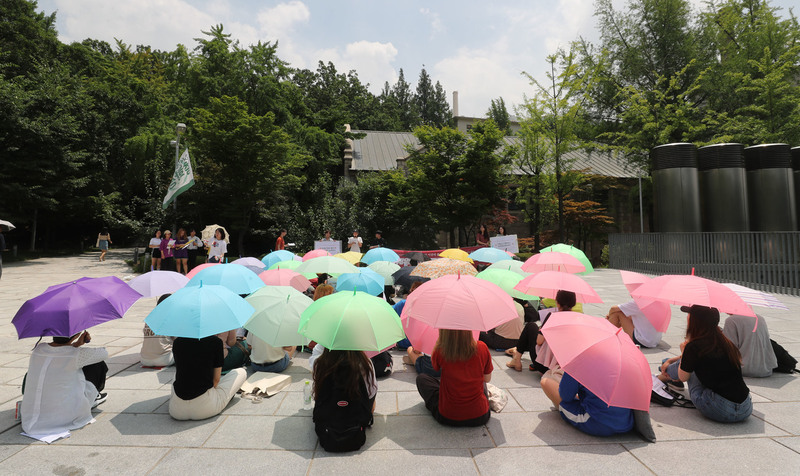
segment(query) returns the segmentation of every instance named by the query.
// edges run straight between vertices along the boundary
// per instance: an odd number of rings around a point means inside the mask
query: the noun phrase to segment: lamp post
[[[171,145],[174,145],[175,149],[175,168],[177,168],[179,159],[179,155],[180,139],[181,134],[186,131],[186,125],[183,123],[178,123],[176,126],[176,140],[170,142]],[[177,233],[177,196],[173,200],[174,219],[173,226],[173,233]]]

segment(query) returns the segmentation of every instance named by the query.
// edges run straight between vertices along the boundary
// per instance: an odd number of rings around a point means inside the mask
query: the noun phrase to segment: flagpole
[[[178,123],[176,126],[175,156],[175,161],[174,168],[177,170],[179,160],[180,138],[181,133],[186,131],[186,125],[183,123]],[[173,198],[173,206],[174,216],[173,229],[173,233],[177,233],[177,196]]]

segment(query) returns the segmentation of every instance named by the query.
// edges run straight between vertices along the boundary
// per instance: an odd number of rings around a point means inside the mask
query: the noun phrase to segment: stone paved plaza
[[[395,352],[394,374],[380,381],[374,427],[367,431],[367,442],[360,452],[342,455],[327,454],[317,444],[309,411],[302,410],[302,381],[310,376],[306,354],[297,355],[288,371],[294,382],[285,390],[256,404],[236,396],[220,416],[199,422],[174,422],[166,411],[174,369],[150,370],[139,367],[143,319],[155,304],[155,299],[141,299],[123,318],[92,328],[92,345],[105,345],[110,353],[107,402],[96,409],[96,423],[72,432],[72,436],[49,445],[21,436],[19,423],[14,420],[14,408],[35,339],[18,340],[11,319],[24,301],[41,293],[46,287],[77,278],[115,275],[127,280],[133,275],[122,259],[132,257],[131,250],[112,250],[103,264],[97,261],[98,254],[36,260],[5,266],[0,284],[0,473],[75,475],[104,474],[366,474],[582,474],[800,474],[800,378],[782,374],[764,379],[746,379],[754,400],[754,415],[741,424],[718,424],[704,418],[695,410],[652,406],[651,415],[658,442],[650,445],[633,433],[610,438],[596,438],[580,433],[562,421],[540,389],[537,374],[527,370],[527,359],[520,374],[506,367],[507,356],[495,351],[492,383],[508,391],[509,401],[502,413],[493,413],[488,426],[458,430],[438,425],[427,412],[415,388],[413,368],[402,365],[401,353]],[[800,297],[780,296],[790,311],[755,309],[766,317],[772,336],[795,356],[800,356]],[[585,278],[605,300],[605,304],[584,306],[587,314],[605,315],[610,306],[630,299],[616,270],[598,270]],[[662,358],[676,355],[685,330],[685,316],[673,306],[673,321],[659,348],[644,351],[654,370]]]

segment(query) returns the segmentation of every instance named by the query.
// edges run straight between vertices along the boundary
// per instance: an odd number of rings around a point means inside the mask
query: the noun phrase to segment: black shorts
[[[159,259],[161,258],[161,250],[157,248],[153,248],[155,249],[152,249],[152,258]]]

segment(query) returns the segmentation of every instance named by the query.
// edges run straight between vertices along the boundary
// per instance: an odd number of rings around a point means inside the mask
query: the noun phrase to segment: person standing
[[[319,241],[334,241],[331,235],[331,231],[329,229],[324,231],[324,237]]]
[[[110,244],[112,243],[109,232],[108,232],[107,228],[103,228],[100,234],[99,232],[97,239],[96,246],[101,250],[101,254],[98,261],[104,261]]]
[[[176,266],[176,271],[180,273],[182,268],[184,275],[188,273],[188,251],[186,247],[189,241],[184,228],[180,228],[177,233],[174,250],[174,255]]]
[[[378,248],[382,247],[386,247],[386,243],[384,239],[382,237],[382,231],[378,229],[375,233],[375,237],[374,244],[370,246],[370,249]]]
[[[161,251],[160,247],[162,239],[161,238],[161,231],[157,229],[154,233],[148,245],[151,251],[151,270],[161,270]]]
[[[280,234],[280,235],[276,240],[274,251],[284,250],[285,248],[285,242],[284,238],[287,234],[287,230],[285,229],[281,229]]]
[[[199,251],[203,247],[203,243],[200,238],[196,236],[196,229],[191,229],[189,233],[188,242],[186,247],[187,251],[188,267],[189,272],[196,266],[196,262]]]
[[[354,230],[352,236],[348,240],[349,251],[354,252],[360,253],[361,246],[363,245],[363,241],[359,234],[358,230]]]
[[[175,240],[172,239],[172,235],[170,230],[165,230],[160,245],[162,264],[165,270],[173,270],[173,261]]]
[[[477,233],[476,234],[476,239],[477,245],[482,246],[489,246],[490,240],[488,235],[488,231],[486,225],[481,224]]]
[[[225,231],[221,228],[217,228],[214,233],[214,238],[208,242],[209,253],[208,262],[211,263],[221,263],[227,251],[227,244],[225,240]]]

